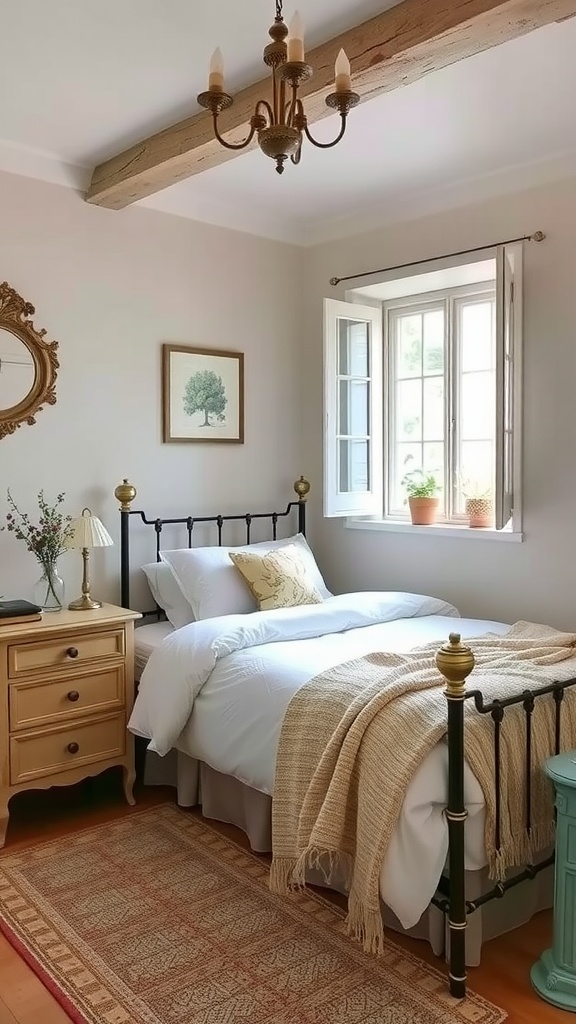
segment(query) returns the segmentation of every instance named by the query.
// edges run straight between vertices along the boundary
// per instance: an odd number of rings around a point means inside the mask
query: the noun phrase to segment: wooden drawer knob
[[[80,696],[78,691],[73,690],[73,691],[68,692],[67,697],[67,699],[71,702],[76,702],[79,700],[79,696]]]
[[[76,742],[72,742],[67,745],[67,750],[70,754],[74,754],[78,753],[79,749],[79,744]]]
[[[69,647],[66,652],[67,656],[72,659],[74,659],[78,657],[79,652],[77,648],[73,647]]]

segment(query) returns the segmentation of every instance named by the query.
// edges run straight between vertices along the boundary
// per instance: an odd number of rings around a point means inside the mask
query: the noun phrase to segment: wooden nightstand
[[[4,842],[9,818],[8,803],[11,797],[22,790],[72,784],[114,765],[123,765],[124,790],[127,801],[133,805],[134,763],[134,738],[126,729],[134,698],[134,622],[141,614],[110,605],[94,610],[45,613],[40,621],[0,626],[0,847]]]

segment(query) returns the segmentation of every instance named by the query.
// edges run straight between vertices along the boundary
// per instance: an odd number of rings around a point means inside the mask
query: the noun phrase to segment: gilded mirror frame
[[[56,404],[56,395],[55,386],[59,364],[56,355],[58,345],[56,341],[48,342],[44,340],[46,329],[36,330],[31,319],[35,312],[35,307],[20,296],[6,281],[0,284],[0,328],[12,334],[22,342],[31,354],[35,372],[33,385],[28,393],[18,404],[6,409],[0,409],[0,439],[12,434],[24,423],[32,425],[36,422],[36,415],[45,404],[52,405]]]

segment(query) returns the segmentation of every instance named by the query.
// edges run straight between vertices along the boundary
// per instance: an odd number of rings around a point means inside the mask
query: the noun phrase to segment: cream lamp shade
[[[89,610],[100,607],[103,602],[92,599],[90,592],[89,565],[89,552],[91,548],[113,546],[113,541],[100,519],[92,513],[89,508],[84,508],[80,516],[72,520],[69,526],[69,534],[65,542],[65,546],[70,549],[81,549],[83,558],[83,571],[82,596],[68,605],[71,610]]]

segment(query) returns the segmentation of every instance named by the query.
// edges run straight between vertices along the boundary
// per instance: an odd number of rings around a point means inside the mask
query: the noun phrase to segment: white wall
[[[571,629],[576,628],[576,227],[576,181],[571,181],[376,231],[335,244],[315,247],[308,255],[306,267],[306,338],[308,358],[304,382],[304,441],[309,458],[305,468],[314,486],[312,506],[315,547],[329,586],[336,590],[390,589],[434,593],[456,603],[463,613],[512,621],[523,617]],[[345,284],[331,289],[329,278],[407,262],[527,234],[540,229],[547,233],[545,243],[525,245],[524,445],[524,543],[520,544],[350,530],[339,520],[324,520],[321,527],[322,435],[322,297],[344,298]]]
[[[5,280],[36,307],[35,324],[60,343],[56,405],[40,412],[36,426],[24,426],[0,442],[0,523],[5,522],[7,486],[24,509],[34,513],[37,491],[43,487],[48,499],[65,490],[66,508],[74,515],[89,504],[117,540],[119,515],[113,489],[126,475],[138,488],[138,504],[151,515],[251,511],[284,506],[293,495],[292,483],[303,470],[298,455],[299,374],[296,342],[300,335],[295,297],[300,291],[300,256],[292,247],[135,207],[118,213],[87,205],[78,194],[61,187],[0,173],[0,279]],[[167,342],[245,352],[245,444],[163,444],[161,438],[161,344]],[[0,595],[28,597],[39,572],[35,558],[11,534],[0,533]],[[117,547],[92,554],[93,590],[104,599],[119,601]],[[75,552],[64,554],[61,563],[69,600],[80,595],[81,556]]]

